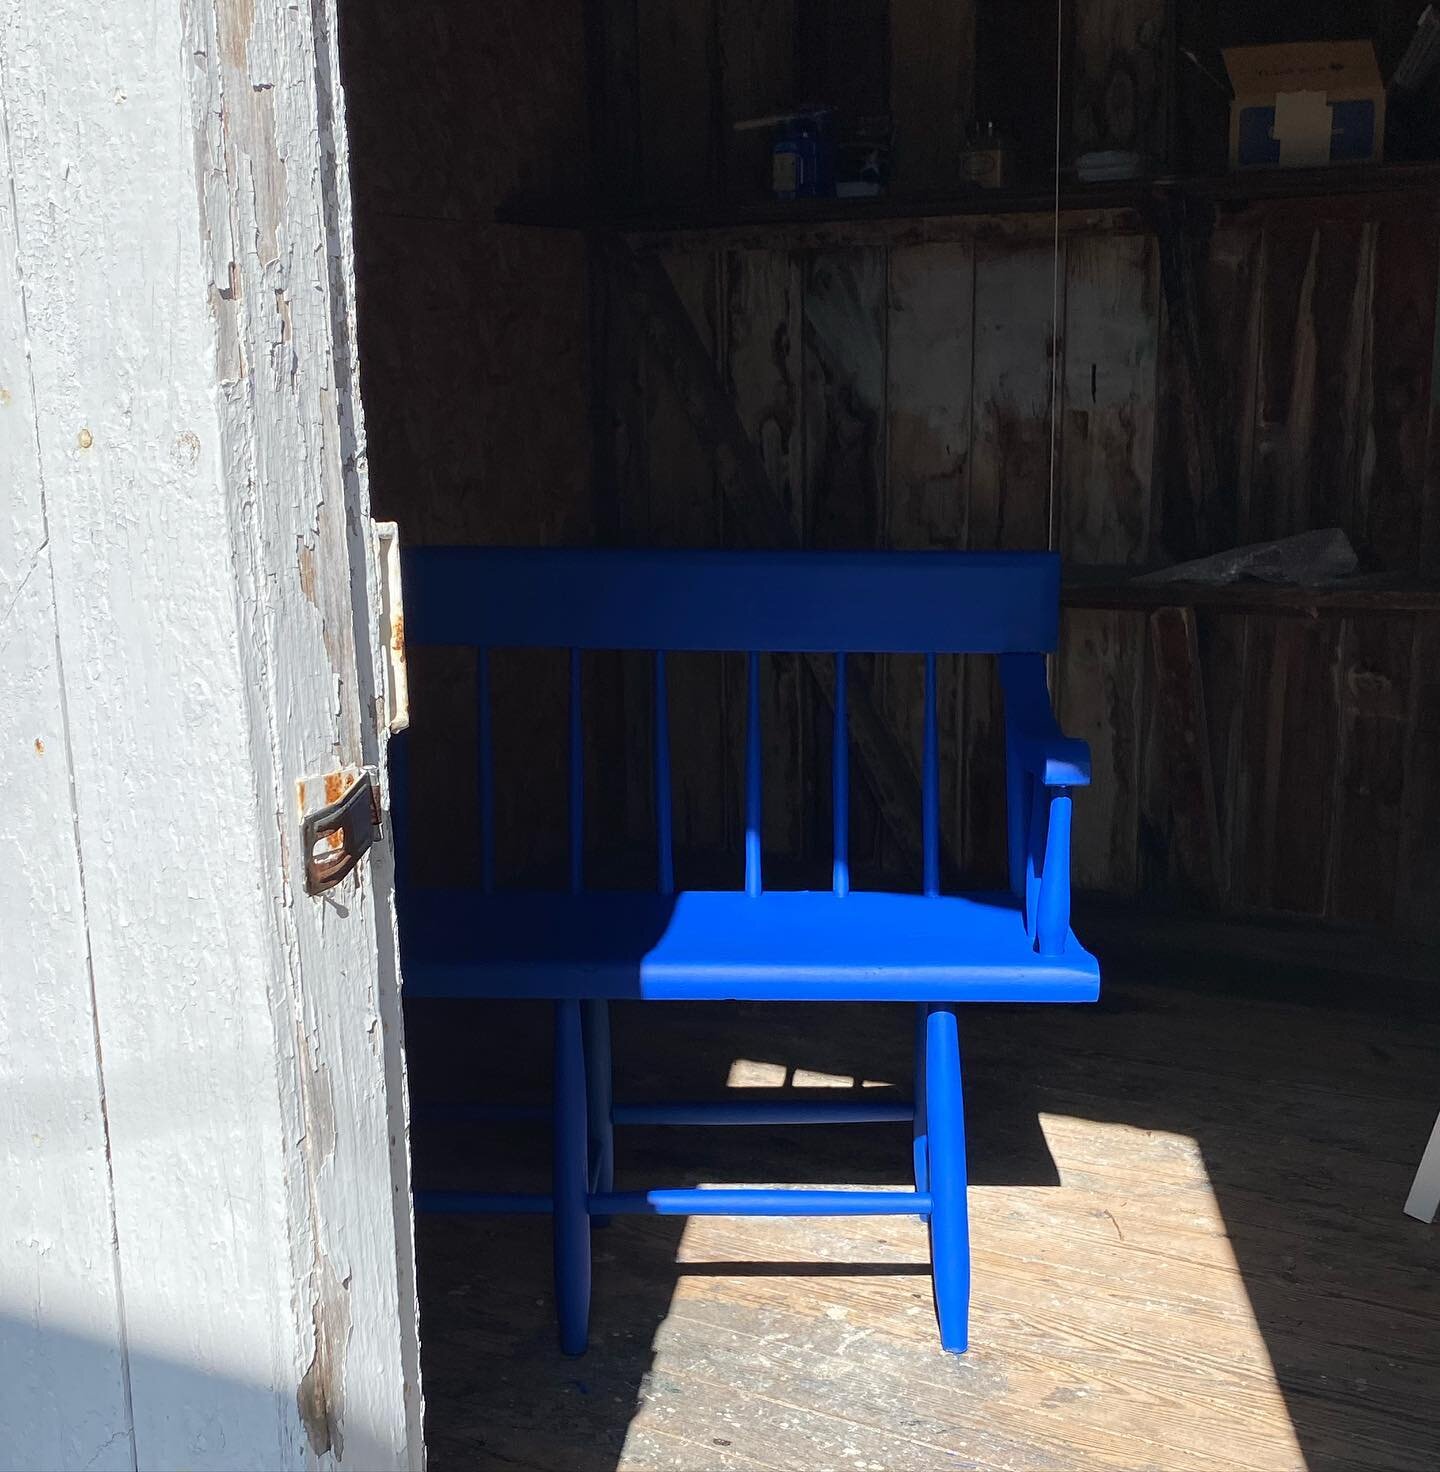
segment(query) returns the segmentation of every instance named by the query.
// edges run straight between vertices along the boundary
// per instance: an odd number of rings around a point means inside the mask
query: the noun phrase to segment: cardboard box
[[[1232,168],[1299,167],[1378,162],[1382,159],[1385,121],[1385,91],[1371,40],[1347,42],[1314,42],[1230,48],[1222,52],[1234,92],[1230,117],[1230,160]]]

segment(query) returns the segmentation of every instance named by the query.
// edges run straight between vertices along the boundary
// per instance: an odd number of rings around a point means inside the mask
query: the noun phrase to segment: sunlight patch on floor
[[[737,1058],[732,1061],[727,1078],[727,1087],[732,1089],[751,1088],[890,1088],[894,1085],[888,1080],[855,1077],[799,1068],[793,1070],[780,1063]]]

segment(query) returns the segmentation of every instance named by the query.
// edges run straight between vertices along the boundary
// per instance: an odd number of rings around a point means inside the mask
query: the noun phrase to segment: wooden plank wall
[[[1213,323],[1222,438],[1217,502],[1166,517],[1163,503],[1191,495],[1182,444],[1168,408],[1158,242],[1144,230],[1068,220],[1058,256],[1059,333],[1052,324],[1056,261],[1048,219],[930,227],[924,239],[672,250],[665,256],[808,543],[824,547],[1058,547],[1071,563],[1143,565],[1318,526],[1343,525],[1372,567],[1432,567],[1436,493],[1432,364],[1440,223],[1412,200],[1266,205],[1219,222],[1203,262],[1206,321]],[[1389,924],[1410,906],[1406,856],[1424,848],[1412,828],[1429,808],[1427,683],[1414,676],[1432,621],[1389,616],[1317,620],[1203,613],[1196,620],[1221,828],[1219,861],[1229,907]],[[1054,677],[1065,726],[1092,742],[1096,778],[1076,821],[1076,881],[1110,893],[1202,897],[1198,866],[1177,845],[1164,749],[1156,734],[1149,635],[1144,614],[1070,610]],[[986,661],[956,661],[942,679],[948,810],[966,875],[995,878],[1002,822],[998,704]],[[767,693],[768,843],[797,860],[824,838],[829,736],[796,672],[777,666]],[[731,541],[711,477],[678,410],[647,427],[647,518],[630,523],[639,540],[696,545]],[[910,661],[890,660],[875,674],[883,705],[919,762],[919,674]],[[906,873],[908,857],[889,851],[862,797],[855,845],[880,871]],[[734,727],[740,692],[719,693]],[[682,717],[712,728],[713,697],[703,713]],[[716,800],[739,812],[734,789]]]
[[[671,237],[663,256],[808,545],[894,547],[1058,547],[1071,563],[1150,565],[1319,526],[1342,525],[1371,569],[1435,569],[1440,515],[1434,362],[1440,219],[1426,200],[1381,196],[1287,201],[1222,212],[1195,245],[1204,341],[1203,384],[1217,436],[1214,474],[1202,484],[1183,430],[1157,238],[1136,217],[1066,215],[1056,243],[1050,219],[956,221],[874,231]],[[1193,853],[1204,815],[1176,812],[1146,615],[1076,609],[1067,614],[1053,682],[1066,726],[1092,742],[1096,776],[1077,813],[1076,880],[1092,890],[1385,925],[1434,926],[1424,824],[1434,809],[1434,683],[1420,673],[1438,638],[1428,618],[1313,619],[1205,614],[1155,634],[1157,647],[1194,643],[1201,679],[1169,696],[1204,694],[1209,720],[1193,759],[1208,747],[1218,819],[1211,855]],[[891,108],[897,120],[897,192],[940,189],[956,117],[992,108],[970,39],[990,58],[1003,28],[989,6],[945,7],[941,30],[927,0],[803,0],[759,14],[739,0],[699,0],[684,23],[713,48],[703,88],[683,100],[691,151],[639,185],[653,203],[715,187],[745,198],[763,188],[763,158],[728,133],[729,122],[810,94]],[[1164,6],[1108,0],[1073,16],[1062,56],[1064,147],[1128,146],[1163,157],[1174,129]],[[997,693],[984,661],[954,661],[942,671],[946,809],[964,877],[994,880],[1000,871],[1002,808]],[[767,847],[804,865],[828,844],[828,729],[800,672],[778,662],[767,678]],[[626,524],[637,539],[687,544],[737,542],[682,415],[641,423],[644,516]],[[882,706],[918,763],[920,673],[898,658],[871,671]],[[857,789],[855,855],[892,878],[913,872]],[[841,63],[831,35],[838,17],[887,44],[839,89],[816,91]],[[722,675],[675,734],[739,726],[743,691]],[[734,843],[739,797],[733,769],[697,829]],[[1029,99],[1055,83],[1038,7],[1028,32]],[[623,372],[600,386],[602,423],[635,425]],[[905,139],[919,129],[928,145],[906,158]],[[601,463],[600,489],[624,474]],[[918,36],[960,37],[927,49]],[[712,128],[696,122],[702,94]]]
[[[868,244],[697,246],[665,253],[666,266],[725,379],[806,544],[824,547],[1045,547],[1053,518],[1059,546],[1085,561],[1144,561],[1149,545],[1160,301],[1156,243],[1127,216],[1119,230],[1080,230],[1063,239],[1057,281],[1051,221],[1018,217]],[[1137,820],[1134,780],[1119,780],[1137,760],[1145,631],[1119,615],[1086,612],[1068,623],[1059,698],[1071,724],[1093,741],[1098,769],[1116,776],[1097,784],[1076,858],[1087,884],[1134,884]],[[1003,818],[998,696],[989,660],[954,660],[941,673],[947,804],[961,870],[970,878],[999,876]],[[829,732],[793,662],[778,660],[769,669],[766,701],[767,851],[796,862],[818,859],[828,842]],[[642,426],[647,481],[626,524],[633,539],[665,545],[711,545],[736,540],[688,424],[676,406]],[[921,676],[919,661],[896,658],[871,671],[879,697],[919,768]],[[890,875],[909,873],[915,856],[894,852],[857,782],[853,841],[857,858]],[[714,728],[712,710],[676,703],[677,744]],[[609,380],[612,422],[633,423],[628,376]],[[743,718],[743,689],[729,684],[721,691],[731,729]],[[737,788],[715,796],[738,813]],[[696,831],[727,831],[714,819]]]
[[[443,0],[424,0],[425,26],[398,31],[380,4],[350,6],[342,25],[356,198],[363,370],[374,495],[413,540],[722,543],[739,536],[681,407],[577,237],[494,225],[494,207],[511,192],[566,199],[595,179],[612,202],[761,197],[768,177],[764,135],[734,133],[733,122],[817,96],[896,119],[896,193],[922,195],[951,187],[951,144],[965,116],[995,117],[1013,136],[1029,180],[1048,179],[1059,70],[1063,152],[1121,146],[1186,163],[1185,129],[1209,116],[1171,85],[1173,9],[1156,0],[1094,0],[1069,8],[1058,59],[1051,0],[592,0],[587,48],[581,0],[505,1],[480,23]],[[1218,433],[1213,476],[1196,476],[1178,408],[1181,385],[1153,238],[1134,217],[1065,217],[1057,272],[1051,221],[1031,217],[783,239],[762,233],[670,250],[665,261],[803,538],[818,546],[1059,546],[1073,562],[1167,561],[1311,525],[1345,525],[1373,567],[1436,567],[1440,552],[1440,439],[1433,410],[1437,221],[1413,198],[1283,203],[1221,216],[1198,250],[1207,398]],[[1214,865],[1225,906],[1382,922],[1436,912],[1440,888],[1428,835],[1440,806],[1433,620],[1314,621],[1203,614],[1179,634],[1198,645],[1219,824]],[[1097,776],[1076,821],[1076,873],[1092,889],[1195,899],[1205,881],[1174,814],[1144,616],[1078,610],[1067,617],[1054,679],[1066,722],[1093,742]],[[738,853],[741,672],[732,662],[694,660],[672,670],[682,848]],[[563,733],[541,713],[563,705],[563,668],[497,670],[497,693],[530,692],[499,728],[510,872],[556,861],[563,849]],[[799,665],[778,660],[766,673],[767,831],[773,853],[813,867],[828,835],[829,733]],[[961,868],[975,878],[999,873],[1000,793],[996,690],[984,662],[953,661],[942,670],[945,805]],[[651,797],[645,764],[614,766],[621,740],[645,750],[650,672],[638,662],[586,661],[596,708],[590,763],[593,831],[648,839]],[[442,654],[418,661],[416,746],[435,813],[471,803],[471,679],[466,663]],[[919,670],[895,659],[872,672],[880,702],[917,762]],[[854,800],[857,852],[887,873],[909,873],[862,791]],[[1372,0],[1363,19],[1390,60],[1412,18],[1391,0]],[[1211,15],[1203,44],[1237,40],[1246,6]],[[436,874],[470,866],[446,844],[425,849]]]

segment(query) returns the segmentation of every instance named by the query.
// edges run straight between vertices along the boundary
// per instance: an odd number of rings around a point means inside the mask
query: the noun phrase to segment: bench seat
[[[967,1002],[1079,1002],[1096,1000],[1099,987],[1098,963],[1069,932],[1061,955],[1038,956],[1028,938],[1018,903],[1007,893],[942,896],[855,891],[840,899],[829,892],[768,891],[754,899],[739,891],[688,891],[669,897],[633,892],[483,892],[462,889],[413,889],[402,896],[403,973],[407,996],[650,999]]]

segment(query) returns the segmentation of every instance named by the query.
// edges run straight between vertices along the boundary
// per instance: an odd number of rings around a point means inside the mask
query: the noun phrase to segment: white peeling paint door
[[[388,847],[382,843],[328,896],[304,893],[296,784],[306,775],[384,762],[386,691],[355,352],[348,181],[332,0],[261,6],[249,0],[0,0],[0,848],[0,1468],[398,1469],[423,1463],[403,1064]]]

